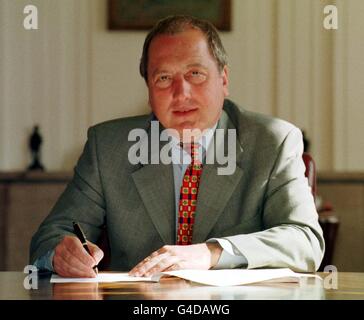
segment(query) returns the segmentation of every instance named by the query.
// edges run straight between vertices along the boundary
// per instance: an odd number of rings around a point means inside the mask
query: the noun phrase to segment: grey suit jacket
[[[233,245],[235,252],[243,254],[247,259],[249,268],[272,267],[288,267],[297,271],[314,271],[319,267],[324,251],[324,242],[313,198],[304,173],[305,168],[302,159],[303,145],[301,131],[287,122],[240,109],[229,100],[225,100],[223,113],[217,128],[236,129],[237,134],[236,153],[236,171],[231,175],[217,175],[218,164],[205,164],[201,179],[193,237],[193,243],[201,243],[210,238],[227,238]],[[50,213],[33,237],[30,250],[30,263],[55,247],[65,234],[72,234],[72,221],[79,221],[90,241],[96,242],[100,234],[102,225],[106,224],[108,233],[111,253],[110,269],[115,270],[129,270],[153,251],[167,244],[174,244],[175,234],[175,220],[174,185],[172,165],[155,164],[133,165],[128,161],[128,150],[135,142],[128,142],[128,133],[135,128],[142,128],[149,132],[151,116],[140,116],[104,122],[89,129],[87,142],[75,169],[73,178]]]

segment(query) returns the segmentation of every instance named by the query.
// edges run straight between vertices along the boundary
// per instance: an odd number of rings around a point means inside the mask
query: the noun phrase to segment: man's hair
[[[191,29],[196,29],[201,31],[205,35],[209,49],[217,64],[220,73],[227,64],[227,56],[224,48],[216,28],[210,22],[190,16],[182,15],[177,15],[173,16],[169,16],[159,21],[149,32],[145,39],[142,56],[140,62],[139,70],[141,75],[147,83],[148,79],[148,74],[147,70],[148,66],[148,53],[151,42],[157,35],[173,35]]]

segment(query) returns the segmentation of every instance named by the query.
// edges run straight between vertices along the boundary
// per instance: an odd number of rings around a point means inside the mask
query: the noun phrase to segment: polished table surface
[[[26,290],[23,284],[26,274],[19,272],[0,272],[0,300],[76,300],[80,299],[85,300],[160,300],[164,299],[173,300],[241,300],[247,299],[252,300],[278,299],[289,300],[293,299],[297,300],[322,300],[326,299],[364,300],[364,273],[337,273],[337,289],[331,289],[327,286],[334,283],[328,280],[329,273],[317,273],[323,280],[312,278],[306,279],[298,283],[282,283],[258,284],[228,287],[218,287],[206,286],[175,278],[165,278],[158,283],[144,282],[122,283],[82,283],[50,284],[50,276],[40,276],[38,282],[38,289]]]

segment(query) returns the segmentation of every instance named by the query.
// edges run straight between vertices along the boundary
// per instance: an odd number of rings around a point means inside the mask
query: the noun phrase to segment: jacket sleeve
[[[248,259],[248,268],[275,267],[287,267],[299,272],[313,272],[319,268],[324,252],[324,241],[322,231],[318,221],[318,216],[310,187],[304,174],[305,168],[302,158],[303,147],[302,134],[298,128],[293,128],[287,135],[279,148],[278,155],[268,181],[263,204],[262,219],[264,227],[263,231],[226,237],[240,253]]]
[[[101,228],[104,223],[105,217],[105,204],[99,172],[96,135],[92,127],[88,132],[88,140],[85,146],[82,154],[75,168],[73,177],[63,193],[60,197],[51,211],[32,238],[30,246],[30,257],[29,259],[31,264],[51,250],[53,250],[65,235],[73,235],[73,229],[72,222],[76,221],[80,223],[89,241],[96,242],[101,232]]]

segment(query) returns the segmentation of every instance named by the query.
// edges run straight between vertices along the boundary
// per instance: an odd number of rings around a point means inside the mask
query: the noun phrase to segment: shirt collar
[[[170,135],[169,137],[171,138],[170,142],[172,145],[172,164],[191,164],[191,155],[183,149],[180,145],[180,141],[174,136]],[[210,128],[203,130],[203,133],[197,142],[199,145],[199,150],[198,154],[200,155],[200,161],[202,162],[203,158],[204,158],[210,144],[218,123],[217,121],[214,126]]]

